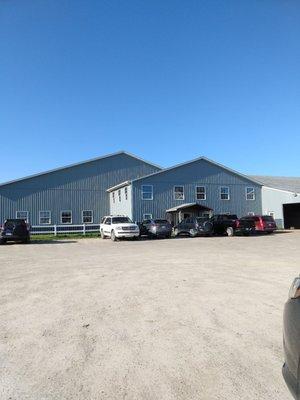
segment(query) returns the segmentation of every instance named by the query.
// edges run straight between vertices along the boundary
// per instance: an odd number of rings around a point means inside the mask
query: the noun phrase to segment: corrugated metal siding
[[[276,221],[278,227],[283,228],[284,226],[283,204],[298,203],[300,198],[300,195],[295,195],[295,193],[284,191],[277,189],[266,187],[262,187],[262,208],[264,214],[269,214],[270,212],[274,213],[274,217]]]
[[[184,203],[197,202],[213,209],[215,213],[234,213],[240,216],[246,215],[248,212],[261,213],[262,209],[261,202],[261,186],[260,186],[222,168],[214,165],[204,160],[199,160],[194,163],[185,165],[163,173],[149,177],[133,182],[133,218],[138,221],[141,220],[144,213],[151,213],[154,218],[164,218],[166,209],[177,206]],[[141,200],[141,186],[145,184],[153,185],[154,196],[153,200]],[[177,201],[173,199],[173,188],[178,185],[184,186],[185,197],[184,200]],[[206,186],[206,201],[196,201],[195,186]],[[220,186],[228,186],[230,189],[230,200],[228,201],[219,199],[219,190]],[[255,188],[256,197],[254,201],[246,201],[245,189],[249,186]]]
[[[93,210],[94,214],[94,222],[97,223],[102,216],[109,213],[109,197],[106,191],[109,187],[113,186],[123,181],[140,177],[158,171],[158,168],[126,154],[118,154],[113,156],[42,175],[6,185],[0,188],[0,221],[9,218],[15,217],[17,210],[22,211],[29,211],[29,218],[32,225],[39,225],[39,211],[51,211],[52,215],[52,223],[60,224],[60,212],[63,210],[72,210],[73,224],[78,224],[82,223],[82,210]]]
[[[130,218],[132,218],[132,200],[131,189],[132,189],[131,185],[127,185],[127,186],[116,190],[110,193],[109,192],[110,204],[110,214],[115,215],[125,215],[129,217]],[[119,197],[118,193],[119,189],[121,193],[121,201],[119,201]],[[127,200],[126,197],[125,192],[125,188],[127,189]],[[113,195],[115,196],[113,202]]]

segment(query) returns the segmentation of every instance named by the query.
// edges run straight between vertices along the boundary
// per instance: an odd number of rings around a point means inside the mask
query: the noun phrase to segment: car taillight
[[[240,221],[238,220],[235,221],[236,228],[239,228],[240,225]]]
[[[256,221],[255,224],[255,228],[258,230],[263,230],[264,228],[264,224],[261,218],[260,217],[259,221]]]

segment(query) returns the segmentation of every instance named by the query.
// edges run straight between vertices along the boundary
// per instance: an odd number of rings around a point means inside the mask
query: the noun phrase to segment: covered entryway
[[[209,216],[209,218],[212,214],[212,209],[206,206],[204,206],[198,203],[186,203],[166,210],[166,217],[169,222],[174,225],[176,225],[180,222],[185,218],[197,216]]]
[[[292,203],[290,204],[283,204],[284,225],[285,230],[286,229],[290,229],[292,228],[296,229],[300,229],[300,203]]]

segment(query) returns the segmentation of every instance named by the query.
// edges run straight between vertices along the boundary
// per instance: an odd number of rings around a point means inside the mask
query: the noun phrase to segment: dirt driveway
[[[74,400],[119,399],[140,400],[149,399],[166,400],[170,399],[287,400],[291,398],[281,376],[282,354],[282,310],[292,278],[300,273],[300,233],[292,232],[262,237],[209,238],[181,239],[113,243],[109,240],[91,239],[27,245],[7,245],[0,248],[0,398],[4,400]]]

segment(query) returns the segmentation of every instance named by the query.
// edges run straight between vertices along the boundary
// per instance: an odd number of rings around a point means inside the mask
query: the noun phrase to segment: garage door
[[[283,206],[284,220],[284,225],[285,229],[295,228],[296,229],[300,229],[300,203],[295,203],[291,204],[284,204]]]

